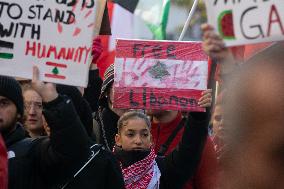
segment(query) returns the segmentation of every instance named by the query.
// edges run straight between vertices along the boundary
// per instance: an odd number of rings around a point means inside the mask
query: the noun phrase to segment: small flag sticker
[[[67,65],[65,64],[50,62],[46,62],[46,65],[49,66],[53,67],[53,70],[52,68],[51,73],[47,73],[46,72],[45,77],[50,78],[61,79],[63,80],[67,78],[63,75],[60,75],[60,71],[59,68],[65,68],[63,69],[67,68]]]
[[[14,57],[13,52],[14,46],[15,45],[11,42],[0,40],[0,59],[13,59]]]

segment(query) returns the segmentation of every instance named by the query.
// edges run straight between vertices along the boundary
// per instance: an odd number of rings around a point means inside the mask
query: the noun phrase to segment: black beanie
[[[0,75],[0,96],[3,96],[7,98],[13,102],[16,105],[18,113],[22,116],[23,115],[24,107],[22,92],[20,85],[17,80],[11,77],[3,76]]]
[[[87,101],[83,98],[81,93],[80,92],[77,88],[72,86],[60,85],[59,84],[55,86],[59,94],[65,95],[69,97],[72,101],[78,115],[84,127],[87,132],[88,136],[93,137],[93,124],[92,111],[90,106]]]

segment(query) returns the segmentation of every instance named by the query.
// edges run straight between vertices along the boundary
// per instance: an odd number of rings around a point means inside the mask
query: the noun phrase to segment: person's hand
[[[93,58],[92,60],[92,64],[96,64],[98,59],[102,53],[103,51],[102,43],[100,38],[98,37],[97,37],[93,40],[92,49],[92,54]]]
[[[99,58],[103,51],[102,42],[101,44],[101,39],[98,37],[97,37],[93,40],[92,47],[92,61],[90,65],[90,70],[94,70],[98,69],[97,64],[97,62]]]
[[[208,89],[204,91],[203,90],[201,98],[199,99],[198,104],[200,107],[205,108],[211,107],[212,101],[212,89]]]
[[[58,94],[56,90],[55,84],[49,83],[45,83],[39,80],[39,71],[38,67],[34,66],[33,67],[33,71],[32,86],[34,90],[38,93],[39,93],[43,100],[43,102],[49,102],[55,100],[58,96]]]
[[[203,32],[203,41],[202,45],[203,49],[207,54],[209,57],[218,61],[223,61],[226,59],[231,58],[232,55],[231,52],[225,45],[222,38],[218,35],[215,33],[214,29],[211,25],[207,24],[203,24],[201,27],[201,28]]]

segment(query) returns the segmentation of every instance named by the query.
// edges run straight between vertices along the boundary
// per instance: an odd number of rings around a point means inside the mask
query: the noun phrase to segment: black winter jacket
[[[189,113],[182,139],[178,146],[175,150],[165,157],[157,157],[157,163],[159,168],[161,172],[160,185],[160,189],[178,189],[182,188],[187,181],[192,178],[198,168],[201,157],[207,137],[208,133],[208,126],[209,114],[201,112],[195,113]]]
[[[87,161],[91,154],[87,135],[77,114],[71,100],[60,95],[58,98],[51,102],[44,105],[44,115],[51,129],[51,138],[45,137],[34,140],[27,140],[24,136],[24,129],[19,125],[16,130],[7,137],[5,141],[9,151],[15,149],[15,157],[9,159],[9,189],[32,189],[59,188],[59,186],[63,186],[66,182],[70,182],[65,189],[78,188],[110,188],[110,186],[117,188],[123,188],[123,179],[117,162],[113,160],[113,156],[108,152],[101,150],[98,154],[78,176],[74,180],[73,176]],[[25,148],[27,152],[23,153],[17,146],[21,146],[21,149]]]
[[[114,147],[115,143],[115,136],[118,132],[117,125],[118,119],[119,121],[119,116],[110,109],[107,107],[106,107],[96,113],[95,119],[98,124],[99,129],[99,143],[102,144],[110,150]]]
[[[107,105],[106,99],[99,99],[101,91],[102,81],[99,75],[99,70],[90,70],[89,75],[89,82],[88,86],[85,90],[84,94],[84,98],[88,101],[91,106],[94,113],[95,125],[96,129],[95,130],[96,134],[97,142],[104,145],[107,149],[112,150],[113,147],[115,143],[114,139],[117,132],[117,123],[119,119],[118,115],[108,108],[108,103]]]
[[[99,103],[98,105],[98,100],[100,96],[102,84],[103,82],[99,75],[99,71],[98,69],[96,70],[90,70],[89,73],[89,80],[87,88],[84,90],[84,94],[83,96],[89,103],[91,107],[92,111],[93,112],[94,112],[98,111]]]
[[[54,189],[60,188],[66,184],[65,189],[91,189],[95,188],[102,189],[113,189],[111,188],[124,189],[124,183],[123,178],[120,167],[118,163],[114,158],[114,156],[103,148],[95,148],[93,152],[89,147],[94,144],[88,142],[88,151],[89,155],[88,158],[84,158],[84,161],[78,161],[74,162],[71,166],[59,166],[57,170],[58,174],[52,175],[48,175],[54,180],[56,184],[53,184],[51,188]],[[54,118],[58,120],[70,119],[70,117],[75,117],[78,115],[74,114],[67,117],[63,117]],[[90,159],[92,154],[97,154],[91,161]],[[73,149],[71,145],[70,148],[74,153],[78,153]],[[80,169],[81,170],[79,174],[74,177]],[[81,123],[78,124],[82,127]]]
[[[4,136],[4,138],[7,148],[9,156],[9,189],[45,189],[53,180],[48,175],[56,175],[58,166],[70,166],[75,162],[79,162],[87,158],[89,154],[88,143],[85,131],[80,125],[80,121],[76,115],[74,108],[70,100],[66,100],[59,96],[57,99],[47,104],[46,104],[44,113],[51,130],[51,134],[50,138],[46,137],[40,138],[34,140],[25,138],[25,131],[19,123],[15,130],[8,135]],[[62,117],[68,117],[68,119],[57,119]]]
[[[166,156],[157,156],[156,161],[161,173],[160,182],[160,189],[181,189],[186,182],[194,175],[198,166],[207,136],[208,132],[207,126],[208,124],[208,117],[207,113],[190,113],[183,135],[183,137],[177,148],[173,152]],[[121,162],[123,167],[129,167],[134,163],[139,161],[149,154],[149,152],[124,151],[120,148],[118,146],[115,150],[115,154],[117,158]]]
[[[74,173],[75,173],[83,167],[83,165],[74,169],[69,169],[73,174],[65,178],[64,184],[70,181],[70,183],[64,189],[95,189],[93,188],[100,189],[124,189],[124,183],[123,178],[120,167],[117,161],[114,157],[111,152],[103,148],[97,147],[101,149],[98,154],[94,158],[75,178],[73,178]],[[94,153],[98,152],[95,149]],[[56,189],[59,187],[54,187]],[[65,170],[66,172],[66,167]]]

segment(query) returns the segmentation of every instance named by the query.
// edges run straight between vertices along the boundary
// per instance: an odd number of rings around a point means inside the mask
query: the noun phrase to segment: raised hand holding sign
[[[200,42],[157,41],[131,40],[125,40],[119,39],[117,42],[117,50],[115,62],[114,101],[114,107],[119,108],[142,109],[178,110],[205,111],[205,109],[198,106],[198,100],[201,96],[202,91],[207,90],[208,64],[208,58],[202,49]]]

